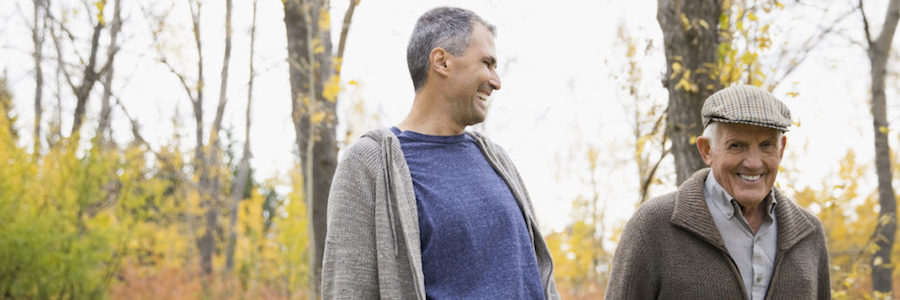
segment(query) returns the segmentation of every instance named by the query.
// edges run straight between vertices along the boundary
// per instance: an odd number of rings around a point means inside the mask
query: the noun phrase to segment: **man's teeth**
[[[480,100],[485,101],[487,101],[488,97],[488,95],[486,94],[478,93],[477,96]]]
[[[757,175],[752,175],[738,174],[738,176],[745,180],[751,181],[755,181],[759,179],[761,176],[761,174]]]

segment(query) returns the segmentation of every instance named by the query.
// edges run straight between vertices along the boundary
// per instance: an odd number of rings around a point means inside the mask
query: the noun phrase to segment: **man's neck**
[[[466,126],[458,124],[451,118],[441,106],[440,102],[444,100],[439,97],[430,93],[426,90],[416,93],[412,108],[406,118],[400,123],[396,125],[399,129],[404,131],[409,130],[419,133],[428,135],[443,136],[459,135],[464,133]]]
[[[756,205],[752,207],[745,206],[739,203],[741,210],[742,215],[750,227],[754,235],[757,233],[763,222],[766,214],[765,209],[765,199]]]

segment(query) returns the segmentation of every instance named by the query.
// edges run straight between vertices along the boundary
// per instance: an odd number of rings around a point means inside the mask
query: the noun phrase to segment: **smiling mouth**
[[[750,181],[756,181],[760,179],[762,174],[753,175],[741,174],[737,174],[739,177],[745,180]]]
[[[485,93],[481,92],[478,92],[476,95],[479,99],[486,102],[488,99],[489,95]]]

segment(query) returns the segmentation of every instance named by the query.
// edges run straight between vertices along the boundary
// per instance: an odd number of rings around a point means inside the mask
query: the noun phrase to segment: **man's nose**
[[[750,149],[742,162],[742,164],[745,168],[753,170],[758,170],[763,166],[761,153],[759,149]]]
[[[495,90],[499,90],[501,87],[501,81],[499,75],[494,68],[493,70],[492,68],[491,75],[489,82],[490,86]]]

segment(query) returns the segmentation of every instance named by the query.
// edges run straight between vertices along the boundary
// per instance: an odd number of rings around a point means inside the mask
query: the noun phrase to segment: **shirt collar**
[[[733,217],[739,209],[738,203],[716,180],[711,169],[705,181],[704,192],[708,202],[710,202],[725,215],[729,219]],[[767,216],[773,221],[775,217],[775,208],[777,201],[774,195],[774,187],[763,201],[763,205],[767,205]]]

